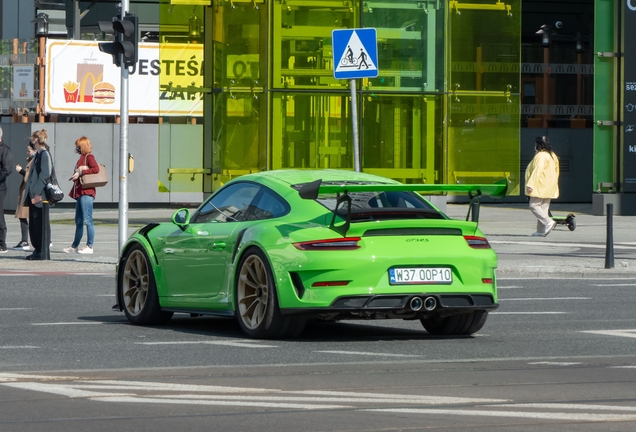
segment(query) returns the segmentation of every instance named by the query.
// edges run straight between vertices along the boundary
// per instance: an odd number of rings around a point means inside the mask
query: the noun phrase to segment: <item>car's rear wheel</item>
[[[423,326],[427,332],[433,335],[445,336],[452,335],[467,335],[475,333],[481,329],[485,323],[488,315],[487,311],[473,311],[475,312],[464,313],[448,316],[443,318],[439,317],[424,318],[420,320]]]
[[[131,323],[138,325],[157,325],[164,324],[170,320],[174,313],[162,311],[160,306],[153,272],[146,253],[141,245],[137,244],[129,249],[124,258],[118,280],[118,295],[126,316]]]
[[[239,264],[236,281],[236,309],[239,323],[244,333],[250,337],[267,339],[297,336],[303,330],[306,320],[302,317],[285,317],[281,314],[278,302],[277,294],[271,267],[264,253],[259,248],[250,248],[243,256]]]

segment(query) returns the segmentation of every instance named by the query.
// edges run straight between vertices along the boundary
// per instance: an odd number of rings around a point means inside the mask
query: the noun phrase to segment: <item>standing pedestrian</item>
[[[82,136],[75,141],[76,152],[80,155],[75,167],[74,173],[71,179],[73,182],[73,186],[69,194],[70,197],[76,200],[75,219],[76,228],[74,240],[71,246],[63,249],[65,253],[93,254],[94,232],[94,227],[92,215],[93,211],[93,204],[96,194],[95,188],[84,188],[80,180],[83,175],[90,174],[97,174],[99,171],[99,167],[92,152],[92,145],[88,137]],[[87,236],[87,240],[86,244],[82,249],[78,249],[83,235],[83,228],[86,224]]]
[[[51,175],[53,168],[53,163],[47,142],[48,137],[45,129],[35,132],[36,137],[35,144],[37,151],[29,170],[25,188],[24,205],[29,205],[29,232],[34,252],[26,257],[27,260],[41,260],[41,251],[43,236],[43,229],[50,230],[50,226],[43,227],[43,199],[46,183]]]
[[[0,127],[0,253],[7,253],[6,240],[6,233],[7,235],[6,223],[4,215],[4,201],[7,191],[6,178],[12,173],[13,167],[13,159],[11,150],[4,142],[2,138],[3,136],[3,131]]]
[[[550,200],[558,198],[559,194],[558,182],[560,170],[558,158],[552,149],[549,139],[544,136],[542,137],[537,137],[535,141],[535,155],[526,170],[525,176],[526,194],[529,198],[529,207],[531,211],[537,219],[537,231],[531,235],[544,237],[548,235],[555,226],[556,222],[552,220],[549,214]]]
[[[21,236],[21,241],[12,249],[19,251],[29,251],[30,247],[28,239],[29,233],[29,225],[28,221],[29,215],[29,207],[24,205],[25,192],[28,175],[36,153],[35,142],[37,141],[37,137],[35,133],[33,133],[27,147],[27,163],[24,168],[18,163],[16,166],[16,170],[23,178],[19,188],[18,201],[15,214],[15,218],[18,218],[20,222]]]

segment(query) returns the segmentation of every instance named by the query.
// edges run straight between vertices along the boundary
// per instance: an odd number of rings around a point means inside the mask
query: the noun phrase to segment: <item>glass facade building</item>
[[[519,148],[521,120],[521,0],[468,0],[400,0],[370,1],[328,0],[175,0],[161,6],[161,36],[164,41],[179,24],[189,23],[190,41],[204,44],[205,58],[203,140],[202,168],[210,173],[202,188],[209,193],[231,178],[260,170],[328,168],[354,169],[350,81],[334,79],[331,36],[333,29],[376,28],[378,43],[378,78],[357,80],[358,124],[362,170],[410,183],[490,183],[505,177],[511,181],[511,194],[519,194]]]

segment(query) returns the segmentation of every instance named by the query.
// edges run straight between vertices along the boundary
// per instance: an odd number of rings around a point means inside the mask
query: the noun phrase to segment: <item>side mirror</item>
[[[190,213],[188,209],[184,208],[178,210],[173,214],[172,218],[172,222],[176,225],[182,228],[184,228],[190,224]]]

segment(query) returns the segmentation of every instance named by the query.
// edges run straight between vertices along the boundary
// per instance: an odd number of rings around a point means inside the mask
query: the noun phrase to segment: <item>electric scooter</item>
[[[555,221],[557,225],[566,225],[570,231],[574,231],[576,228],[576,222],[575,215],[571,213],[570,213],[566,216],[553,216],[550,210],[549,212],[549,216]]]

